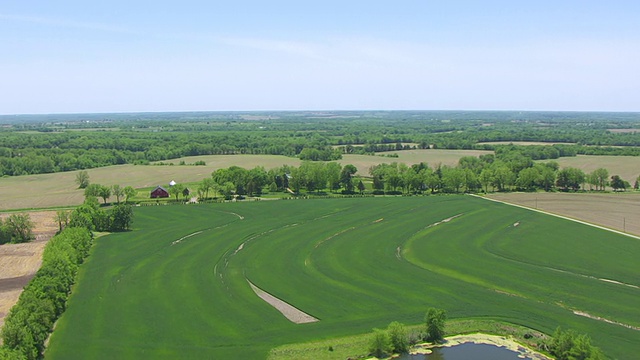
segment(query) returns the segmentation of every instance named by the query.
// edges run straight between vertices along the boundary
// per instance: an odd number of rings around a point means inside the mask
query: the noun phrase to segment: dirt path
[[[319,320],[310,315],[307,314],[282,300],[277,298],[270,294],[255,286],[254,284],[247,280],[253,291],[262,299],[284,315],[288,320],[297,324],[301,324],[320,321]]]
[[[0,245],[0,328],[4,323],[4,319],[9,310],[17,301],[24,287],[33,277],[41,265],[42,253],[47,242],[55,233],[58,229],[57,225],[54,220],[55,211],[38,211],[28,213],[35,226],[33,231],[35,239],[28,243],[18,244],[10,244]],[[0,214],[0,218],[6,218],[10,214]]]

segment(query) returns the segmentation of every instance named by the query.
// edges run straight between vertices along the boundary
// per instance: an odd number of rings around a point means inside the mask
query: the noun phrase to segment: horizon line
[[[640,114],[640,110],[631,111],[627,110],[550,110],[496,109],[269,109],[263,109],[261,110],[186,110],[130,111],[119,111],[75,112],[11,113],[0,114],[1,117],[40,116],[88,115],[113,114],[123,115],[128,114],[151,114],[174,113],[292,113],[301,112],[306,113],[329,112],[339,113],[356,112],[510,112],[533,113],[615,113]]]

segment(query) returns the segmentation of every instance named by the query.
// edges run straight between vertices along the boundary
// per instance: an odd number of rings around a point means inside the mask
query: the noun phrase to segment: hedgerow
[[[76,276],[77,270],[88,254],[93,240],[93,235],[88,229],[79,227],[69,227],[51,239],[45,248],[43,254],[42,265],[34,277],[25,288],[16,304],[12,308],[5,320],[1,333],[4,344],[0,351],[0,359],[26,359],[31,360],[39,358],[43,354],[45,341],[53,329],[54,323],[65,310],[67,299]]]

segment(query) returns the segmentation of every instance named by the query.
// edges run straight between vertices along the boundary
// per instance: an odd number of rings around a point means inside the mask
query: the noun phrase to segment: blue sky
[[[309,5],[302,1],[111,1],[98,3],[83,1],[6,1],[0,2],[0,114],[218,110],[345,110],[366,109],[640,111],[640,2],[634,1],[378,1],[315,1]]]

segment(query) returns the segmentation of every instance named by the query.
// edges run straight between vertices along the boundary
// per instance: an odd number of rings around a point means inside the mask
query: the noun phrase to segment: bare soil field
[[[580,220],[636,235],[640,235],[640,193],[602,193],[598,194],[580,193],[515,193],[493,194],[487,195],[488,198],[494,199],[528,207],[534,208]]]
[[[640,175],[640,157],[628,156],[607,156],[585,155],[579,155],[575,157],[564,157],[553,160],[559,163],[560,167],[574,167],[582,169],[586,174],[598,168],[604,168],[608,170],[610,175],[618,175],[623,179],[627,181],[632,185],[637,177]]]
[[[614,133],[633,133],[640,132],[640,129],[630,128],[626,128],[628,129],[608,129],[609,132]]]
[[[55,211],[41,211],[28,213],[35,226],[34,231],[35,240],[28,243],[18,244],[8,244],[0,245],[0,328],[4,322],[4,318],[12,306],[16,303],[23,288],[31,279],[40,267],[42,254],[44,247],[49,239],[53,236],[58,229],[58,226],[54,219]],[[0,218],[5,218],[10,214],[0,214]]]

